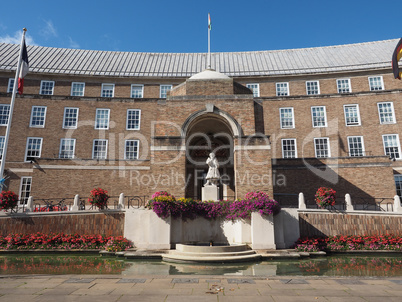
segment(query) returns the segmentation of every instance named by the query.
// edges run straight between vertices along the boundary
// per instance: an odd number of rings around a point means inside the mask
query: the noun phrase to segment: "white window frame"
[[[12,93],[13,91],[14,84],[15,78],[9,78],[7,89],[7,93]]]
[[[343,105],[344,110],[345,124],[347,126],[361,126],[361,122],[360,113],[359,105],[357,104],[347,104]],[[348,123],[347,110],[348,107],[356,107],[357,117],[358,120],[357,123]]]
[[[397,194],[401,199],[402,197],[402,175],[400,174],[395,174],[394,177],[395,185]]]
[[[107,130],[109,129],[110,119],[110,109],[106,108],[97,108],[96,111],[95,121],[95,125],[94,126],[96,130]],[[101,110],[106,110],[108,113],[107,118],[106,127],[100,127],[99,124],[101,123],[98,123],[102,120],[98,114]]]
[[[283,108],[279,108],[280,118],[280,125],[281,129],[294,129],[295,127],[294,110],[294,108],[292,107],[281,107]],[[287,110],[289,109],[291,110],[292,120],[292,124],[291,126],[287,126],[283,123],[284,121],[282,117],[282,110]]]
[[[347,136],[348,149],[349,153],[348,152],[349,157],[360,157],[365,156],[365,149],[364,140],[363,136]],[[361,140],[361,155],[352,155],[352,152],[351,143],[355,143],[353,141],[351,142],[350,140],[356,138],[360,138]],[[357,154],[355,153],[357,152],[353,151],[354,154]]]
[[[78,124],[79,108],[77,107],[65,107],[64,110],[63,119],[63,123],[62,128],[65,129],[77,129]],[[69,110],[73,110],[71,109],[75,109],[77,110],[75,124],[74,126],[66,126],[66,111]],[[72,119],[71,117],[68,118]]]
[[[276,96],[288,96],[290,95],[289,88],[289,83],[287,82],[279,82],[275,84],[276,90]],[[285,87],[286,85],[286,94],[282,94],[282,93],[279,88],[281,88]],[[282,85],[284,86],[281,86]]]
[[[321,137],[317,138],[314,138],[314,143],[315,157],[318,158],[327,158],[331,157],[330,142],[329,138],[327,137]],[[322,139],[326,140],[328,149],[328,156],[318,156],[317,151],[318,151],[317,149],[317,145],[316,141],[318,140],[322,140]]]
[[[107,158],[108,144],[108,140],[106,139],[94,139],[93,142],[92,155],[92,159],[97,160],[106,160]],[[95,157],[95,146],[96,142],[106,142],[105,147],[105,151],[104,149],[105,156],[101,158],[99,157]]]
[[[54,93],[55,81],[42,80],[41,83],[40,90],[40,94],[43,95],[53,95]],[[51,83],[51,93],[47,93],[47,89],[45,94],[44,92],[45,92],[44,88],[44,84],[46,84],[47,83]]]
[[[45,126],[47,110],[47,106],[32,106],[31,110],[30,127],[33,128],[44,128]],[[33,124],[34,112],[34,108],[44,108],[44,114],[43,125],[35,125]]]
[[[401,159],[401,150],[399,136],[398,134],[383,134],[382,137],[384,152],[385,155],[397,160]],[[391,136],[395,136],[396,138],[397,145],[396,148],[398,148],[397,153],[398,151],[398,155],[399,156],[395,157],[390,154],[387,154],[384,137],[388,137]],[[387,148],[394,148],[396,147],[394,146],[390,147]]]
[[[102,83],[101,93],[101,97],[109,98],[113,98],[114,96],[115,88],[115,84],[109,83]],[[112,96],[104,96],[104,93],[106,89],[105,90],[105,86],[108,86],[106,85],[111,85],[112,87]]]
[[[85,95],[85,82],[72,82],[71,85],[71,96],[74,96],[81,97]],[[74,95],[74,86],[77,85],[83,85],[82,92],[82,94],[80,95]]]
[[[306,81],[306,94],[309,95],[319,95],[320,93],[320,88],[319,81]],[[309,89],[308,84],[311,83],[316,83],[317,85],[317,93],[309,93]]]
[[[5,123],[0,123],[0,126],[7,126],[9,118],[10,112],[10,104],[0,104],[0,106],[8,107],[8,113]],[[7,115],[5,114],[3,115],[1,115],[5,117]],[[1,121],[4,119],[2,118],[0,120]]]
[[[320,128],[327,127],[327,119],[326,110],[326,106],[312,106],[311,109],[311,115],[313,128]],[[315,123],[315,118],[313,112],[313,108],[323,108],[324,116],[324,125],[318,125],[318,122],[316,126]]]
[[[337,89],[338,94],[349,93],[353,92],[352,91],[351,82],[350,78],[345,78],[341,79],[337,79],[336,81]],[[348,84],[348,91],[341,91],[345,89],[342,87],[344,86],[340,87],[340,82],[342,81],[346,81]]]
[[[144,85],[142,84],[131,84],[130,97],[133,98],[143,98],[144,96]],[[137,87],[141,88],[141,96],[133,96],[133,89],[134,87],[139,88]]]
[[[24,161],[26,162],[30,162],[31,160],[29,159],[28,161],[28,152],[29,140],[32,139],[39,139],[40,141],[39,155],[35,156],[31,156],[29,157],[35,158],[39,158],[41,157],[41,153],[43,144],[43,138],[41,137],[28,137],[26,143],[25,156]]]
[[[0,162],[1,162],[4,150],[4,148],[5,136],[0,136]]]
[[[250,89],[253,93],[253,97],[260,97],[260,90],[259,83],[249,83],[245,85],[247,86],[246,87]]]
[[[32,178],[31,176],[22,176],[20,182],[19,197],[19,201],[18,205],[21,206],[26,205],[28,200],[29,196],[31,196]],[[29,180],[29,187],[30,191],[26,190],[23,191],[24,181],[24,179]],[[29,193],[28,194],[24,194],[25,196],[23,197],[23,192],[25,193]],[[23,200],[24,197],[25,200]],[[25,185],[26,187],[26,182]]]
[[[61,138],[60,140],[59,155],[59,159],[74,159],[75,157],[75,153],[76,139],[68,138]],[[62,150],[64,140],[65,141],[69,141],[73,142],[72,145],[73,149],[72,150],[72,156],[70,157],[60,156],[62,155],[62,151],[66,151],[64,150]]]
[[[395,124],[396,122],[395,112],[394,109],[393,102],[378,102],[377,105],[379,117],[380,124]],[[391,108],[392,117],[392,121],[382,121],[382,118],[380,110],[380,104],[391,104],[390,108]]]
[[[368,77],[368,79],[370,91],[380,91],[385,89],[384,86],[383,77],[381,76],[370,76],[372,77]],[[379,78],[380,80],[381,85],[381,89],[377,89],[371,85],[370,79],[376,79],[374,78]]]
[[[126,120],[126,130],[140,130],[141,124],[141,110],[139,109],[127,109]],[[138,113],[138,128],[129,128],[129,112],[131,111],[137,111]]]
[[[124,151],[124,159],[127,160],[137,160],[139,157],[139,146],[140,142],[139,140],[135,140],[131,139],[132,140],[125,140]],[[134,158],[128,158],[127,153],[127,143],[130,142],[136,142],[137,144],[137,150],[136,157]]]
[[[298,157],[297,152],[297,142],[296,138],[283,138],[285,139],[281,139],[281,143],[282,157],[283,158],[285,159],[296,158]],[[293,157],[285,157],[284,142],[285,141],[293,141],[294,143],[294,149],[295,147],[294,153],[295,151],[295,156]],[[288,150],[287,152],[289,152]]]
[[[164,84],[162,85],[161,83],[160,88],[160,98],[166,98],[167,96],[167,92],[173,88],[173,85],[168,84]],[[163,90],[167,90],[165,91],[163,93]],[[171,88],[166,88],[169,87]]]

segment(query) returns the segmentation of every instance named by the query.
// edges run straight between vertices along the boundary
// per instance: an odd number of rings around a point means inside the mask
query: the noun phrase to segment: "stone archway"
[[[221,115],[213,112],[205,112],[193,115],[183,127],[183,129],[186,145],[186,179],[189,180],[186,189],[185,196],[201,200],[201,189],[205,181],[205,176],[208,170],[208,166],[206,161],[210,152],[214,152],[219,162],[220,167],[219,170],[221,175],[220,188],[220,199],[233,199],[235,195],[234,168],[234,147],[233,139],[235,135],[234,132],[239,133],[239,128],[235,127],[235,131],[232,126],[236,125],[235,120],[229,121]]]

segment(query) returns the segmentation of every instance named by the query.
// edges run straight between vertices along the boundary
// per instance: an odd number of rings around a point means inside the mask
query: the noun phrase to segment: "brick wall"
[[[244,157],[246,153],[258,162],[268,162],[262,166],[243,162],[233,169],[238,169],[242,179],[247,171],[262,177],[271,173],[271,158],[281,158],[281,138],[296,138],[298,157],[314,158],[314,146],[313,141],[315,137],[329,137],[332,157],[345,156],[348,151],[347,137],[357,135],[364,137],[365,150],[371,155],[384,155],[382,134],[400,134],[399,118],[402,107],[400,90],[401,82],[392,79],[392,75],[379,70],[338,74],[273,77],[243,78],[225,81],[192,81],[192,96],[182,96],[189,87],[182,85],[166,100],[159,99],[159,84],[182,84],[186,79],[150,78],[70,77],[29,73],[25,83],[25,95],[17,97],[7,159],[7,167],[10,178],[9,189],[19,192],[21,176],[34,176],[32,191],[35,198],[48,197],[71,197],[77,193],[85,197],[93,187],[98,185],[110,191],[112,195],[124,194],[148,195],[160,188],[168,188],[165,184],[156,188],[150,185],[141,187],[133,185],[133,180],[159,177],[169,171],[187,176],[185,154],[181,154],[177,162],[164,165],[155,164],[159,161],[177,156],[151,150],[152,136],[180,137],[183,126],[190,117],[206,108],[206,104],[210,104],[231,116],[239,124],[244,136],[249,137],[260,131],[270,139],[271,150],[238,150],[236,155]],[[340,193],[364,193],[370,196],[393,196],[395,189],[391,168],[380,167],[364,168],[360,166],[353,169],[339,168],[340,180],[336,185]],[[296,193],[303,191],[311,195],[322,180],[305,169],[282,168],[276,167],[276,174],[283,173],[288,181],[286,187],[275,186],[274,192]],[[43,137],[41,160],[36,163],[24,162],[27,137]],[[397,124],[379,125],[377,102],[393,101]],[[63,111],[65,107],[79,107],[79,120],[82,124],[76,131],[62,129]],[[76,161],[58,159],[60,139],[71,136],[76,139]],[[346,104],[359,104],[362,126],[345,126],[343,106]],[[31,108],[35,105],[48,107],[45,128],[29,128]],[[109,139],[107,161],[91,161],[93,140],[102,138]],[[311,107],[316,105],[326,106],[328,128],[312,128]],[[110,108],[110,127],[107,131],[94,130],[95,108]],[[139,161],[124,161],[124,139],[140,139]],[[280,107],[293,107],[295,115],[295,129],[280,129],[279,112]],[[126,130],[126,109],[141,109],[141,125],[138,131]],[[214,119],[227,124],[219,114],[211,113],[203,122],[191,124],[200,131],[207,128],[209,132],[214,133]],[[383,74],[386,91],[369,92],[368,76]],[[251,91],[235,83],[238,79],[243,83],[260,83],[261,98],[256,102],[248,95],[241,95]],[[336,78],[351,78],[353,94],[337,95]],[[55,96],[39,96],[40,80],[55,80]],[[5,93],[10,73],[5,72],[0,79],[0,104],[10,103],[10,94]],[[320,80],[321,96],[306,96],[305,80]],[[86,83],[84,98],[69,97],[72,81]],[[290,97],[275,97],[275,82],[289,82]],[[115,83],[115,98],[99,98],[102,83]],[[130,99],[130,84],[144,84],[144,99]],[[261,188],[272,193],[272,186],[242,185],[237,187],[240,195],[254,188]],[[402,170],[402,161],[390,162],[395,174]],[[77,169],[50,169],[50,165],[57,166],[76,165]],[[185,190],[179,186],[171,186],[173,192],[182,195]],[[6,127],[0,127],[0,135],[4,135]],[[229,94],[233,95],[216,97],[210,95]]]
[[[272,196],[273,191],[272,178],[272,172],[269,139],[268,137],[249,137],[248,139],[236,140],[236,145],[241,144],[235,152],[235,169],[236,191],[236,198],[243,198],[247,192],[256,191],[263,191]]]
[[[153,190],[152,194],[157,191],[166,191],[178,198],[185,197],[186,181],[187,181],[185,167],[185,156],[183,152],[177,151],[154,151],[152,154],[152,158],[154,159],[154,163],[150,172],[153,177],[153,182],[156,186],[151,189]]]
[[[107,213],[75,214],[69,213],[67,214],[59,214],[55,215],[41,214],[36,214],[20,216],[6,217],[0,217],[0,234],[4,236],[8,234],[15,233],[29,234],[39,232],[47,234],[53,233],[57,233],[89,235],[124,236],[124,213]]]
[[[122,192],[127,196],[143,196],[150,197],[158,188],[158,177],[152,177],[152,172],[149,170],[129,170],[130,166],[125,170],[123,165],[121,169],[117,168],[112,170],[102,169],[82,169],[78,167],[75,169],[62,169],[64,168],[54,169],[49,168],[41,169],[34,169],[33,174],[32,194],[35,203],[40,203],[40,199],[59,198],[74,198],[75,193],[86,199],[89,196],[92,189],[100,187],[108,191],[109,196],[118,197]]]
[[[300,237],[311,236],[318,236],[323,237],[328,236],[343,235],[347,236],[354,235],[378,235],[389,234],[402,235],[402,216],[366,214],[358,214],[330,213],[313,213],[299,212]]]
[[[265,131],[270,134],[273,148],[272,154],[273,158],[282,158],[281,145],[281,139],[290,138],[296,139],[298,157],[315,157],[314,146],[314,138],[323,137],[328,137],[330,142],[330,148],[331,156],[335,157],[342,156],[347,156],[349,151],[347,137],[350,136],[363,136],[364,140],[364,145],[366,153],[373,156],[384,155],[384,149],[382,139],[382,134],[395,134],[399,133],[399,116],[402,109],[401,94],[383,91],[377,93],[345,95],[321,96],[300,98],[262,99],[262,103],[264,110],[264,123]],[[397,123],[393,124],[380,124],[377,103],[385,101],[393,102]],[[343,105],[356,104],[359,106],[361,125],[357,126],[346,126]],[[320,128],[314,128],[312,124],[311,109],[312,106],[325,106],[328,126]],[[284,107],[292,107],[294,111],[294,120],[295,126],[291,129],[281,129],[279,109]]]
[[[278,181],[274,183],[274,193],[296,194],[303,192],[307,201],[314,204],[314,194],[320,186],[325,186],[333,188],[337,193],[337,197],[342,198],[348,193],[354,198],[353,202],[359,203],[363,201],[359,198],[367,198],[371,199],[372,197],[393,198],[396,193],[393,178],[393,172],[388,158],[384,156],[382,157],[361,157],[339,158],[317,159],[312,158],[302,159],[278,159],[274,161],[273,168]]]
[[[352,92],[356,92],[369,91],[369,86],[368,77],[379,75],[383,76],[384,85],[386,90],[401,89],[402,85],[400,81],[396,81],[393,77],[391,70],[385,72],[382,70],[371,70],[371,71],[336,74],[304,75],[277,77],[242,77],[240,78],[234,77],[233,80],[242,84],[253,83],[260,83],[260,97],[271,97],[276,96],[276,83],[281,82],[289,82],[289,88],[290,96],[306,96],[306,81],[319,81],[320,91],[321,95],[328,94],[337,94],[336,79],[351,79]],[[30,72],[25,79],[24,86],[24,94],[38,94],[40,90],[40,80],[54,80],[55,84],[54,95],[71,95],[71,82],[85,82],[85,97],[99,97],[101,93],[101,89],[102,83],[110,83],[115,84],[115,97],[119,97],[130,98],[131,84],[144,84],[144,97],[149,98],[159,98],[159,88],[161,84],[171,84],[175,86],[185,81],[185,78],[175,78],[171,79],[155,78],[110,78],[106,76],[101,78],[97,78],[83,77],[78,75],[73,78],[59,75],[55,79],[54,75],[38,75]],[[0,92],[7,92],[8,78],[14,78],[14,74],[9,72],[4,72],[4,74],[0,79]],[[248,93],[246,91],[241,93]]]

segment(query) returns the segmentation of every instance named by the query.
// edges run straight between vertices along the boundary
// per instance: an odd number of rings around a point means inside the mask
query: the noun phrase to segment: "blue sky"
[[[0,42],[19,43],[22,28],[27,27],[27,44],[55,47],[101,50],[151,52],[207,52],[207,13],[211,13],[212,24],[211,39],[211,52],[269,50],[299,48],[345,44],[400,38],[402,34],[402,28],[400,20],[400,7],[397,1],[361,1],[345,0],[329,1],[287,1],[253,0],[244,1],[232,0],[180,0],[176,1],[158,0],[107,1],[101,0],[94,1],[84,0],[55,1],[41,0],[29,1],[21,0],[16,2],[3,0],[0,13]]]

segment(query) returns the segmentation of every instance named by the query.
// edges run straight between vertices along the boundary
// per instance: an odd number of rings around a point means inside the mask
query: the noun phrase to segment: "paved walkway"
[[[0,276],[0,302],[25,301],[83,301],[96,302],[100,301],[115,302],[136,301],[169,302],[192,301],[190,302],[205,301],[255,302],[262,301],[383,301],[402,301],[402,278],[354,278],[308,277],[247,277],[225,276],[196,276],[176,277],[172,276],[102,275],[85,275],[27,276]]]

